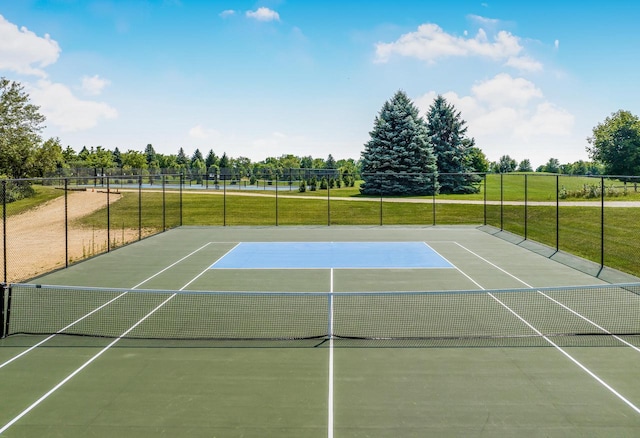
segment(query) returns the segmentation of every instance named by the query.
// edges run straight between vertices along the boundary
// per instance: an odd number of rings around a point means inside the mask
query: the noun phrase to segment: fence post
[[[556,252],[560,250],[560,175],[556,175]]]
[[[143,178],[142,175],[138,175],[138,240],[142,240],[142,182]]]
[[[503,231],[504,229],[504,206],[503,193],[504,189],[503,178],[504,174],[500,172],[500,230]]]
[[[331,224],[330,205],[330,185],[328,180],[327,183],[327,218],[328,220],[327,225],[330,226]]]
[[[436,184],[437,174],[434,172],[432,175],[432,206],[433,226],[437,225],[436,224]]]
[[[164,173],[162,176],[162,203],[163,225],[163,232],[166,231],[166,176]]]
[[[5,338],[5,295],[6,283],[0,283],[0,339]]]
[[[225,178],[223,180],[223,226],[226,226],[226,175]]]
[[[605,250],[604,246],[605,228],[605,212],[604,208],[605,198],[605,189],[604,176],[601,176],[601,240],[600,244],[601,248],[601,262],[600,271],[603,269],[604,265]]]
[[[69,259],[68,242],[69,242],[68,233],[68,178],[64,178],[64,217],[65,239],[65,268],[69,266]]]
[[[279,179],[277,173],[275,176],[275,185],[276,183],[275,190],[275,225],[278,226],[278,187]]]
[[[380,197],[380,207],[379,212],[380,219],[379,223],[381,227],[383,224],[383,196],[382,189],[379,190],[381,190]]]
[[[7,229],[6,222],[7,224],[6,197],[7,191],[6,187],[7,181],[3,179],[2,184],[2,195],[3,217],[3,261],[4,283],[7,283],[7,233]]]
[[[106,177],[107,183],[107,192],[106,197],[107,201],[107,252],[110,252],[111,247],[110,232],[110,177],[108,176]]]
[[[524,239],[527,240],[528,232],[528,174],[525,174],[524,177],[525,179],[524,184],[525,182],[524,193],[524,206],[525,210],[524,215]]]
[[[179,181],[179,223],[181,227],[183,224],[183,174],[181,171]]]
[[[484,186],[484,202],[483,209],[484,219],[483,223],[486,227],[487,223],[487,175],[485,172],[484,177],[484,182],[483,180]]]

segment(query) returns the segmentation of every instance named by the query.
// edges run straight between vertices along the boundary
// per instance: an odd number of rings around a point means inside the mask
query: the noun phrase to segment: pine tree
[[[472,160],[471,151],[475,143],[473,139],[468,139],[465,135],[467,130],[465,126],[466,122],[461,118],[461,113],[456,111],[455,107],[447,102],[443,96],[438,95],[427,112],[427,126],[428,136],[437,158],[437,166],[439,174],[440,189],[441,193],[475,193],[479,190],[476,183],[479,181],[479,177],[469,174],[475,170],[471,166]]]
[[[157,155],[152,145],[153,144],[147,144],[147,145],[144,152],[146,160],[147,165],[150,167],[156,165],[157,165]]]
[[[364,182],[360,188],[361,194],[374,195],[426,195],[438,192],[436,159],[427,135],[426,126],[416,107],[403,91],[398,91],[393,98],[385,103],[374,121],[374,127],[370,134],[371,138],[362,154],[362,178]]]
[[[183,168],[187,166],[189,162],[189,161],[182,147],[181,146],[178,152],[176,160],[179,166],[183,167]]]
[[[115,147],[114,151],[112,153],[113,161],[116,165],[118,168],[122,168],[122,155],[118,147]]]
[[[218,161],[218,158],[212,149],[210,149],[205,160],[205,163],[208,169],[216,165]]]

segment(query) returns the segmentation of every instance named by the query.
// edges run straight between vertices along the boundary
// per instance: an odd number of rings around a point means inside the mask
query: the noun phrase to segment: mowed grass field
[[[600,178],[577,177],[536,174],[489,174],[479,193],[467,195],[439,195],[435,197],[368,197],[360,195],[357,186],[299,193],[294,183],[290,190],[234,190],[233,186],[226,187],[225,196],[218,190],[182,190],[182,202],[177,191],[121,191],[121,198],[109,206],[109,221],[106,207],[83,218],[77,224],[95,229],[106,228],[108,223],[114,229],[135,229],[160,230],[180,225],[203,226],[354,225],[429,225],[484,224],[491,225],[549,246],[600,263],[603,256],[605,265],[634,275],[640,275],[640,257],[634,237],[640,232],[640,226],[636,219],[638,209],[630,202],[628,207],[605,207],[603,211],[596,206],[588,206],[580,201],[600,201],[600,198],[568,197],[560,201],[571,201],[573,205],[555,208],[556,193],[583,193],[601,184]],[[7,205],[8,215],[18,214],[65,193],[52,187],[35,185],[36,196]],[[639,201],[640,196],[634,185],[606,179],[605,201]],[[528,205],[510,205],[510,201],[523,203],[527,199]],[[490,204],[501,200],[505,205]],[[486,207],[481,201],[491,201]],[[545,201],[548,205],[535,205]]]

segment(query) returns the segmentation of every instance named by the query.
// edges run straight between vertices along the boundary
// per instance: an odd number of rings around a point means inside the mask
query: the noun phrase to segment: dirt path
[[[6,226],[7,230],[7,281],[12,282],[23,281],[41,273],[65,266],[65,200],[63,195],[26,212],[8,218]],[[105,250],[107,246],[107,231],[88,228],[73,224],[76,220],[105,207],[107,203],[106,193],[95,191],[68,192],[67,200],[68,240],[68,253],[69,261],[79,260]],[[130,242],[138,237],[138,230],[124,230],[124,239]],[[123,233],[121,229],[111,237],[113,244],[121,245],[123,238]],[[109,203],[117,202],[121,198],[121,194],[109,193]]]

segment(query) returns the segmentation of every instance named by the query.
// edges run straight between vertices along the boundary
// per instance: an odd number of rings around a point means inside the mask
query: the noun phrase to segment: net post
[[[9,331],[9,324],[11,305],[11,286],[4,282],[0,284],[0,339],[4,338],[8,335]]]
[[[5,330],[5,294],[6,284],[4,283],[0,283],[0,339],[4,338]]]
[[[334,338],[333,331],[333,292],[329,292],[327,295],[328,299],[328,313],[327,324],[328,322],[327,331],[327,338],[330,340]]]

